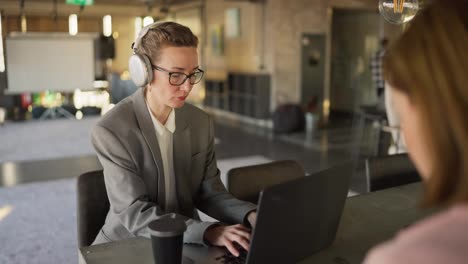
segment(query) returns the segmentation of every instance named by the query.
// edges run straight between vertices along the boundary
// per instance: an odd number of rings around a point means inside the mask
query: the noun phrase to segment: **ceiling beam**
[[[155,5],[151,10],[151,14],[148,14],[148,9],[143,1],[140,6],[134,5],[123,5],[101,4],[97,4],[89,6],[86,6],[80,16],[87,17],[100,17],[109,14],[113,16],[144,16],[148,15],[157,16],[161,16],[165,15],[159,12],[161,5]],[[52,1],[50,2],[34,2],[30,1],[25,4],[24,9],[26,16],[52,16],[54,10]],[[18,1],[10,0],[0,1],[0,9],[4,15],[19,15],[21,11]],[[57,3],[57,16],[67,16],[71,14],[80,12],[80,6],[73,5],[69,5],[62,3]],[[186,3],[178,4],[170,6],[170,12],[177,12],[177,10],[200,6],[202,1],[191,1]]]

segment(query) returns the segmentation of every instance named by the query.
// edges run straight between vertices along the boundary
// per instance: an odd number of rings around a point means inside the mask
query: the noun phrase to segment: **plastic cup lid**
[[[168,237],[177,236],[183,234],[186,230],[187,228],[185,223],[182,219],[175,217],[164,217],[153,221],[149,223],[148,227],[150,234],[150,235],[160,237]]]

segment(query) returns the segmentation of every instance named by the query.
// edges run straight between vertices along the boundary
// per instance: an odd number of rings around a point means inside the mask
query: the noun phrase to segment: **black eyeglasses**
[[[186,74],[181,72],[172,72],[168,70],[152,64],[152,68],[159,71],[165,72],[169,74],[169,82],[171,85],[178,86],[182,85],[188,78],[191,85],[193,85],[199,83],[203,77],[204,73],[204,71],[200,69],[197,69],[196,71],[189,75]]]

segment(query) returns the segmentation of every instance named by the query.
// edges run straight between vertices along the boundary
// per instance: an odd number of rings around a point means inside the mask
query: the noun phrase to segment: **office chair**
[[[354,140],[355,144],[353,148],[352,157],[353,160],[357,160],[363,156],[378,155],[380,151],[379,147],[381,134],[380,130],[383,125],[387,123],[386,113],[385,110],[381,109],[376,105],[361,105],[358,110],[355,114],[353,118],[353,123],[352,127],[355,128]],[[369,131],[366,128],[366,124],[370,122],[377,122],[379,125],[379,132],[373,135],[371,147],[367,146],[364,150],[362,149],[363,141],[368,139],[367,135]]]
[[[370,192],[384,189],[420,181],[420,177],[416,169],[406,153],[393,155],[376,157],[369,158],[365,160],[365,164],[367,187],[367,191]]]
[[[289,160],[283,161],[275,161],[270,163],[234,168],[227,172],[227,190],[235,197],[241,200],[248,201],[256,204],[261,190],[268,187],[296,179],[300,178],[305,176],[305,172],[302,166],[295,161]]]
[[[79,247],[87,246],[91,245],[103,225],[110,206],[105,186],[103,170],[84,173],[78,177],[77,186],[77,225],[78,243]]]

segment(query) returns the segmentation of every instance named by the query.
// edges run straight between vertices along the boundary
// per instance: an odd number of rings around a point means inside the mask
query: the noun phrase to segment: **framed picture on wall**
[[[240,9],[238,8],[227,8],[225,12],[225,33],[227,38],[235,38],[240,37],[241,33],[240,26]]]
[[[210,32],[211,50],[213,55],[217,55],[220,56],[224,55],[224,44],[223,25],[219,24],[218,24],[211,27]]]

